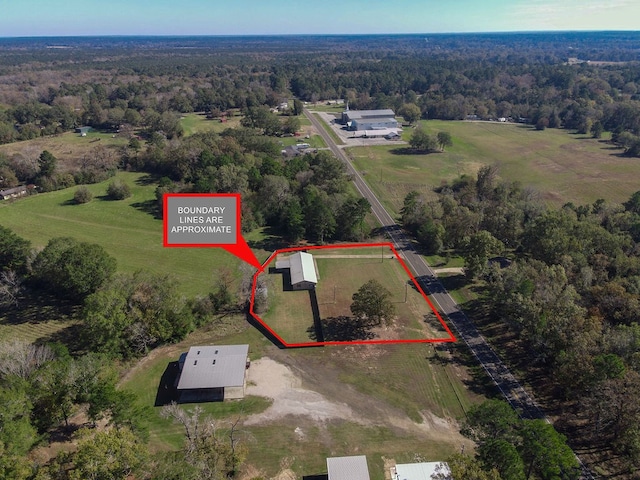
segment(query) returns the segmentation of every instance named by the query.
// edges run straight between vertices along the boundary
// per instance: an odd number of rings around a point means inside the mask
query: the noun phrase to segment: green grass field
[[[97,149],[107,148],[115,158],[120,156],[120,149],[128,144],[128,138],[123,135],[115,135],[111,133],[103,133],[91,130],[84,138],[77,133],[69,132],[59,135],[46,137],[0,145],[0,153],[4,153],[8,157],[21,154],[27,158],[37,158],[44,150],[48,150],[57,158],[61,170],[73,169],[81,164],[83,157],[90,155]]]
[[[233,128],[239,125],[241,117],[233,117],[227,118],[227,121],[223,123],[218,119],[207,119],[205,114],[201,113],[190,113],[182,116],[180,120],[180,125],[182,126],[185,136],[189,136],[198,133],[202,133],[212,131],[218,133],[220,133],[228,128]]]
[[[375,328],[370,332],[375,338],[384,340],[436,338],[449,338],[447,334],[420,293],[415,289],[407,274],[387,247],[351,248],[312,250],[317,267],[319,280],[315,290],[320,317],[322,321],[325,341],[345,341],[363,339],[349,336],[347,325],[336,323],[339,318],[351,317],[350,307],[353,294],[370,279],[375,279],[389,291],[396,311],[396,317],[392,326]],[[298,291],[284,290],[282,274],[266,274],[269,279],[269,310],[260,317],[288,344],[318,341],[314,328],[312,305],[308,291]],[[356,258],[331,258],[331,256],[353,256]]]
[[[558,206],[570,201],[579,204],[591,203],[600,197],[613,202],[625,202],[640,186],[640,160],[620,156],[620,151],[604,141],[555,129],[541,131],[522,125],[481,122],[439,121],[422,121],[423,127],[432,134],[445,130],[452,135],[453,145],[444,152],[425,155],[415,155],[402,152],[403,145],[361,147],[348,149],[355,165],[388,208],[397,214],[408,191],[416,190],[427,195],[444,180],[450,181],[462,174],[474,174],[484,164],[498,164],[500,178],[509,181],[518,181],[525,187],[531,187],[541,192],[545,201]],[[409,137],[411,132],[408,128],[404,136]]]
[[[179,344],[161,348],[130,375],[122,386],[137,393],[139,404],[153,406],[161,375],[166,367],[191,345],[249,343],[252,361],[267,356],[295,366],[295,371],[305,377],[304,388],[317,389],[331,402],[345,403],[345,389],[355,389],[359,394],[349,396],[349,402],[360,401],[362,405],[350,404],[355,411],[367,412],[370,405],[368,397],[384,403],[385,410],[368,411],[373,425],[364,425],[341,419],[318,423],[309,417],[292,415],[266,423],[241,427],[241,434],[249,450],[247,464],[265,472],[265,478],[272,477],[281,469],[281,461],[288,457],[291,469],[299,476],[326,471],[326,456],[367,454],[373,480],[383,480],[382,457],[392,457],[399,461],[410,461],[418,454],[431,459],[444,459],[460,447],[448,436],[418,434],[420,428],[413,432],[385,425],[384,420],[388,414],[406,416],[426,431],[432,429],[430,416],[431,412],[441,419],[462,419],[467,409],[482,398],[466,389],[465,383],[468,379],[458,365],[448,360],[448,353],[429,345],[386,345],[330,347],[322,349],[297,349],[284,352],[272,345],[256,330],[245,325],[241,317],[229,317],[216,324],[196,332]],[[244,417],[264,411],[270,404],[270,400],[260,397],[250,396],[241,401],[201,404],[207,414],[219,419]],[[156,451],[179,448],[184,440],[182,427],[160,417],[160,407],[153,407],[150,430],[151,448]],[[295,430],[304,432],[302,438]]]
[[[155,200],[155,184],[142,174],[132,173],[119,173],[117,177],[131,186],[132,196],[122,201],[111,201],[104,198],[109,181],[87,186],[95,198],[89,203],[77,206],[72,200],[76,187],[20,199],[16,201],[0,203],[0,225],[10,228],[18,235],[30,241],[35,249],[43,248],[51,238],[66,236],[73,237],[80,241],[101,244],[110,255],[117,259],[117,271],[132,273],[138,270],[145,270],[174,277],[181,292],[187,296],[204,295],[212,289],[215,272],[223,266],[237,273],[240,260],[223,250],[216,248],[164,248],[162,241],[162,221],[148,212]],[[72,317],[53,308],[47,309],[37,305],[32,308],[33,316],[21,308],[19,315],[10,310],[0,315],[0,333],[2,337],[19,338],[30,341],[47,338],[73,325]],[[270,252],[255,250],[259,260],[264,261]],[[260,240],[262,234],[256,230],[247,239]]]
[[[162,220],[148,213],[155,201],[155,184],[144,175],[124,172],[116,176],[131,186],[132,196],[122,201],[111,201],[104,198],[109,181],[87,186],[95,197],[89,204],[75,205],[72,200],[76,187],[32,196],[13,202],[0,203],[0,224],[11,229],[17,234],[31,241],[34,248],[42,248],[52,237],[69,236],[85,242],[97,243],[103,246],[109,254],[116,258],[119,271],[132,272],[143,269],[160,274],[168,274],[177,278],[181,291],[186,295],[196,295],[208,292],[212,284],[214,271],[224,266],[236,271],[240,260],[219,248],[164,248],[162,241]],[[258,258],[263,260],[269,255],[265,252],[255,251]]]

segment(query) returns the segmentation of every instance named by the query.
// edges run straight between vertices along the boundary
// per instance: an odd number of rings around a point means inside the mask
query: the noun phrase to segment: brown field
[[[79,133],[68,132],[63,134],[0,145],[0,152],[9,157],[16,155],[35,162],[43,151],[47,150],[57,158],[60,171],[76,171],[88,157],[90,159],[98,155],[112,163],[116,163],[120,157],[122,148],[128,144],[129,140],[128,136],[123,134],[103,133],[92,131],[82,138]]]
[[[408,192],[414,189],[430,197],[434,188],[463,174],[474,175],[482,165],[497,165],[499,177],[504,181],[519,182],[523,187],[535,189],[549,205],[560,206],[567,202],[573,202],[577,205],[591,203],[600,198],[613,202],[624,203],[635,191],[640,190],[640,159],[622,156],[622,150],[609,143],[606,137],[600,140],[558,129],[538,131],[526,125],[488,122],[444,121],[430,120],[421,124],[432,135],[440,131],[448,131],[452,136],[454,145],[443,151],[425,155],[406,152],[399,145],[357,147],[348,149],[354,165],[384,204],[394,212],[398,213]],[[410,138],[412,130],[408,128],[403,136]]]

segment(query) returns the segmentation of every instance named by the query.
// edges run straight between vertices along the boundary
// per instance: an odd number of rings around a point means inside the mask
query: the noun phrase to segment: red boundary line
[[[437,310],[424,292],[419,283],[411,273],[393,245],[390,243],[362,243],[358,244],[345,244],[299,247],[293,247],[276,250],[270,256],[262,265],[262,271],[258,271],[254,274],[250,302],[250,314],[272,335],[285,347],[313,347],[329,345],[354,345],[377,344],[433,343],[441,343],[456,342],[457,340]],[[280,253],[311,250],[326,249],[353,248],[361,248],[363,247],[389,247],[411,280],[425,300],[445,330],[449,334],[449,338],[427,339],[387,340],[336,341],[294,343],[287,343],[253,310],[258,276],[265,271],[267,265]]]

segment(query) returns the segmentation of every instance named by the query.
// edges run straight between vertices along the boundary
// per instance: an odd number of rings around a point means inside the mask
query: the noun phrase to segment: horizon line
[[[126,33],[118,34],[114,33],[78,34],[8,35],[0,35],[0,39],[36,39],[59,38],[139,38],[143,37],[164,38],[215,38],[268,37],[309,37],[320,36],[331,37],[354,36],[409,36],[432,35],[436,36],[443,35],[480,35],[503,34],[539,34],[562,33],[640,33],[640,29],[604,29],[600,30],[594,29],[572,29],[550,30],[506,30],[484,31],[460,31],[438,32],[407,32],[347,33],[248,33],[226,34],[187,33],[181,34],[134,34]]]

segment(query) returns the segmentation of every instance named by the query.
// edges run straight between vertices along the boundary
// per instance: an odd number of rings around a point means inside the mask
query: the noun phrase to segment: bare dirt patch
[[[249,372],[247,394],[267,397],[273,399],[273,404],[264,412],[249,416],[244,422],[246,426],[276,423],[286,419],[288,423],[295,424],[295,417],[303,417],[321,426],[336,419],[366,426],[383,426],[395,431],[403,431],[420,437],[454,445],[466,444],[470,449],[473,445],[459,433],[458,426],[454,421],[441,418],[427,411],[421,412],[422,423],[415,423],[402,412],[379,400],[363,394],[353,388],[338,381],[337,373],[316,362],[312,372],[306,371],[306,366],[294,361],[289,366],[266,356],[252,363]],[[377,348],[362,349],[365,353],[375,356]],[[305,430],[297,429],[295,433],[303,439]],[[292,357],[283,356],[283,360],[293,361]],[[363,359],[369,356],[364,354]]]
[[[289,415],[296,415],[307,416],[319,422],[337,418],[364,424],[368,423],[355,414],[348,405],[330,401],[320,394],[314,391],[302,388],[302,382],[300,378],[296,377],[288,367],[269,358],[265,357],[252,363],[248,376],[249,385],[246,392],[249,395],[255,395],[267,397],[273,399],[273,404],[264,412],[251,416],[245,421],[245,425],[255,425],[275,421]]]

